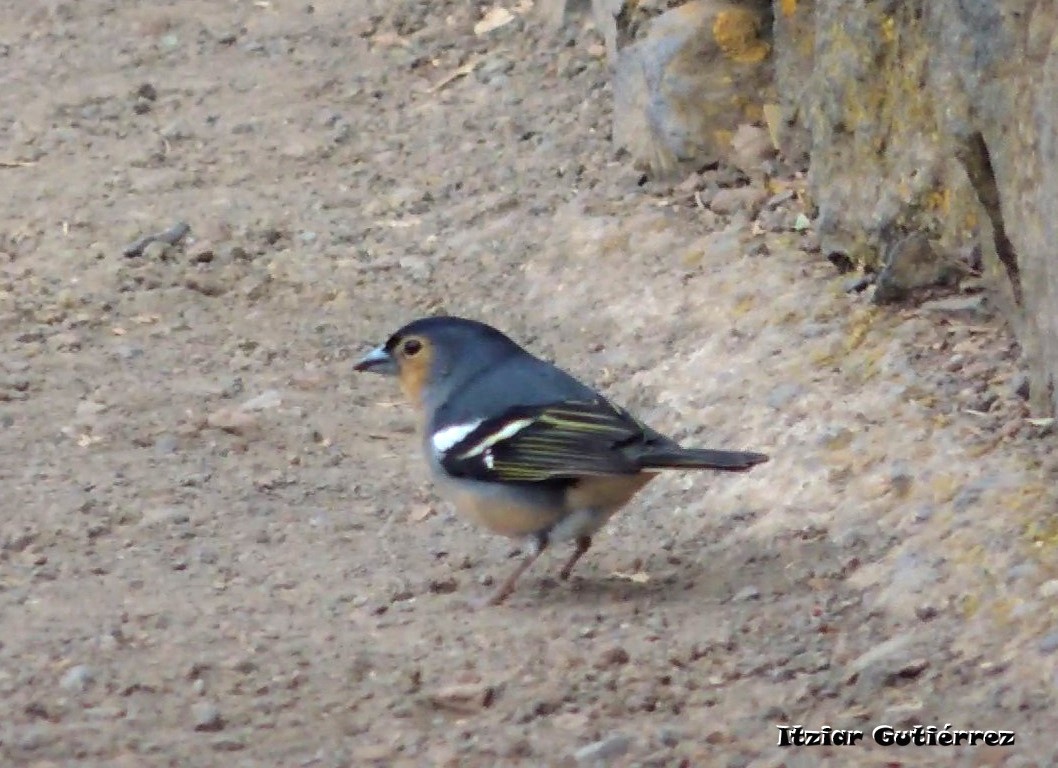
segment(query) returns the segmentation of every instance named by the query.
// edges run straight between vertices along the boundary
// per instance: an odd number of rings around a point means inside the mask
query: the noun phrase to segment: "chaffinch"
[[[592,543],[592,536],[662,469],[747,470],[767,460],[763,453],[685,448],[649,427],[551,363],[535,357],[498,330],[478,321],[439,315],[407,323],[354,365],[357,370],[398,376],[404,395],[418,411],[425,458],[438,488],[462,515],[498,534],[529,540],[524,559],[485,601],[497,605],[513,592],[516,581],[551,543],[572,540],[575,548],[559,573],[564,581]]]

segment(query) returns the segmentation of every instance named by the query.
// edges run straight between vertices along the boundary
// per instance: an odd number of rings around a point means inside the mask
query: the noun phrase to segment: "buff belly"
[[[513,538],[521,538],[548,531],[553,542],[593,535],[617,511],[654,477],[654,473],[641,473],[636,475],[585,478],[570,488],[511,488],[489,483],[465,480],[461,482],[441,481],[439,489],[442,496],[451,502],[460,516],[497,534]]]

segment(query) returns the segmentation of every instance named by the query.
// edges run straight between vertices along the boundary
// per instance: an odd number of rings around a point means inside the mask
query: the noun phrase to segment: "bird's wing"
[[[568,400],[542,405],[512,407],[497,417],[470,423],[449,425],[435,431],[432,438],[432,447],[441,466],[451,475],[485,481],[532,483],[591,476],[637,473],[641,468],[622,448],[653,438],[654,433],[622,409],[600,397],[587,400]]]

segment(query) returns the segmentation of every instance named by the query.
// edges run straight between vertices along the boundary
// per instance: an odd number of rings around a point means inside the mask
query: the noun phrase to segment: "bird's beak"
[[[395,360],[391,354],[383,347],[377,347],[369,352],[354,365],[354,370],[361,372],[371,372],[386,375],[396,375],[399,371]]]

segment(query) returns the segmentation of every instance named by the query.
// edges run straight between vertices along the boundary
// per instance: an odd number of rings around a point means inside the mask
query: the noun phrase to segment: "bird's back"
[[[434,427],[474,421],[474,414],[480,413],[480,403],[489,403],[490,410],[497,414],[512,408],[544,405],[566,400],[588,401],[598,397],[594,391],[551,363],[537,358],[515,345],[509,354],[495,364],[479,370],[460,386],[461,395],[451,398],[434,415]]]

